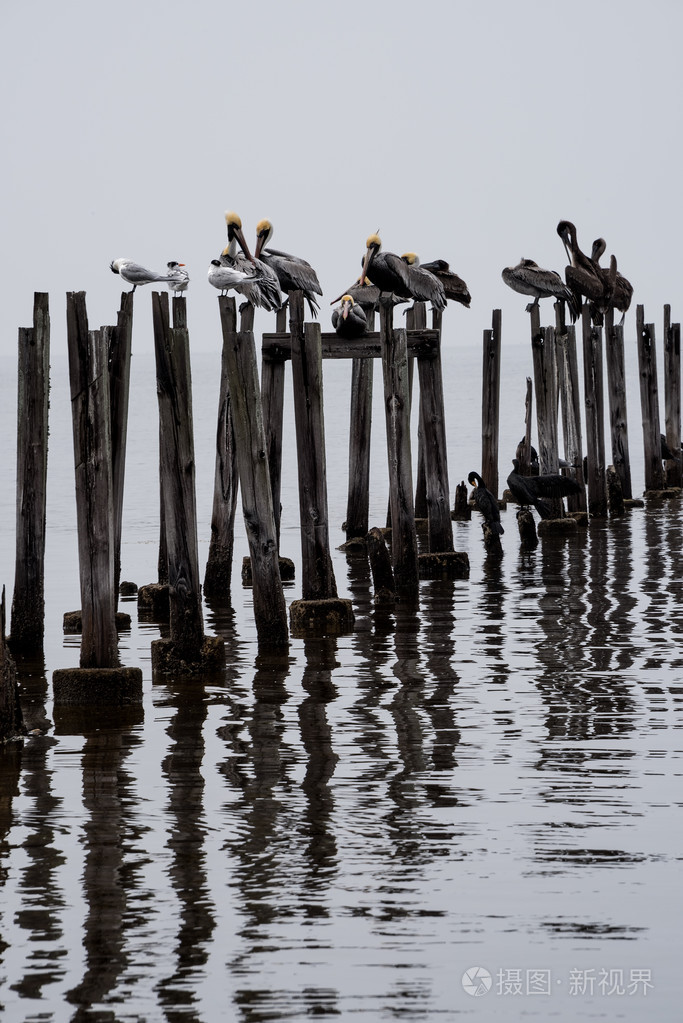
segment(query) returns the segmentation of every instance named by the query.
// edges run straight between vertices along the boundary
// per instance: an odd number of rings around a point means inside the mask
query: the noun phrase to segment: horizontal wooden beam
[[[357,339],[350,340],[341,338],[334,332],[322,333],[322,357],[330,359],[381,358],[380,333],[369,333]],[[408,354],[420,358],[434,357],[439,349],[439,330],[425,329],[408,331]],[[289,333],[263,333],[262,338],[262,355],[265,360],[284,361],[291,358],[291,342]]]

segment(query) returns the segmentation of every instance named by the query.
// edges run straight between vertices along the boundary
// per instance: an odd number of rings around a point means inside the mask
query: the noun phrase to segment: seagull
[[[222,265],[219,259],[215,259],[211,261],[208,271],[208,279],[209,283],[219,290],[222,295],[226,295],[228,290],[232,288],[239,291],[241,286],[252,281],[257,281],[261,278],[256,274],[249,274],[234,268]]]
[[[137,286],[155,282],[168,282],[174,279],[167,275],[158,274],[129,259],[123,257],[113,260],[110,264],[110,268],[114,274],[118,274],[122,277],[124,281],[133,285],[132,291],[134,292]]]
[[[190,280],[188,271],[185,269],[185,264],[170,260],[167,264],[169,279],[169,291],[178,295],[187,290]]]

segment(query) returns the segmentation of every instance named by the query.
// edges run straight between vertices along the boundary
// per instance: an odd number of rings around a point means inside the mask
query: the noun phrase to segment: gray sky
[[[188,308],[191,342],[196,349],[221,348],[216,293],[205,280],[208,265],[225,244],[224,210],[238,210],[251,244],[257,220],[267,215],[275,225],[273,244],[307,258],[316,267],[324,290],[322,327],[329,330],[329,304],[358,275],[367,235],[379,227],[386,250],[417,252],[424,261],[444,257],[471,287],[472,309],[448,309],[446,323],[458,335],[479,339],[494,306],[504,310],[504,337],[526,333],[525,299],[504,287],[499,271],[524,256],[562,272],[567,259],[555,226],[563,218],[574,220],[584,250],[601,234],[636,291],[626,330],[633,329],[635,301],[645,303],[646,318],[660,324],[664,301],[680,319],[680,193],[683,6],[676,0],[578,0],[573,1],[353,0],[334,6],[308,0],[249,3],[161,0],[98,2],[27,0],[4,9],[2,55],[3,302],[1,352],[15,351],[18,325],[30,325],[34,290],[51,292],[54,354],[64,350],[64,292],[86,290],[91,327],[114,322],[122,283],[107,267],[112,258],[128,256],[157,270],[171,258],[187,263],[192,277]],[[137,292],[136,335],[150,331],[149,287]],[[256,330],[271,329],[272,317],[259,312]]]

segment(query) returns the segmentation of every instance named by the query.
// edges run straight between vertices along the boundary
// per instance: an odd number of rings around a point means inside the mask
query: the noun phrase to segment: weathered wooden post
[[[304,301],[302,291],[291,292],[289,303],[293,391],[296,434],[302,554],[302,599],[290,604],[290,622],[294,633],[300,633],[313,629],[336,633],[352,629],[354,618],[350,600],[339,600],[330,551],[324,425],[321,328],[319,323],[304,323]]]
[[[582,438],[580,390],[579,385],[575,326],[563,324],[563,303],[558,302],[555,306],[556,316],[555,352],[556,353],[558,388],[560,392],[565,454],[565,458],[571,468],[571,475],[581,486],[580,493],[567,496],[567,506],[570,511],[586,512],[586,495],[583,468],[583,447]]]
[[[482,458],[481,475],[492,494],[497,498],[499,493],[498,465],[499,461],[499,425],[502,313],[500,309],[493,309],[492,327],[483,331],[482,411]]]
[[[61,669],[53,673],[55,704],[99,703],[104,704],[139,703],[142,699],[142,674],[139,668],[122,668],[119,664],[115,616],[116,600],[114,561],[114,519],[109,365],[109,342],[113,327],[89,332],[84,292],[67,293],[67,329],[76,486],[76,499],[81,601],[81,648],[79,669]]]
[[[671,324],[671,307],[667,303],[664,307],[664,376],[665,398],[665,428],[667,445],[672,453],[676,454],[676,460],[667,460],[666,473],[666,485],[674,487],[682,487],[683,481],[681,454],[681,375],[680,352],[680,323]]]
[[[537,423],[539,464],[541,473],[557,473],[559,466],[557,419],[557,374],[555,352],[555,336],[553,327],[540,328],[539,305],[532,305],[530,318],[531,322],[531,337]]]
[[[614,312],[611,308],[605,315],[605,347],[611,442],[612,462],[621,484],[622,500],[632,500],[632,487],[628,436],[627,405],[623,326],[613,324]]]
[[[422,394],[420,390],[418,401],[418,433],[417,464],[415,486],[414,511],[416,519],[429,519],[428,504],[425,453],[425,441],[423,421]],[[426,307],[424,302],[413,302],[412,306],[406,310],[406,331],[425,329],[426,325]],[[415,358],[409,355],[408,370],[408,384],[411,409],[413,404],[414,376]]]
[[[655,336],[654,324],[644,324],[644,306],[638,305],[636,311],[636,325],[643,437],[644,443],[644,462],[645,490],[661,490],[664,485],[661,451],[661,435],[659,414]]]
[[[47,477],[50,340],[49,296],[45,293],[35,293],[32,328],[19,328],[18,359],[16,529],[16,552],[14,589],[12,605],[10,646],[16,651],[40,653],[43,649],[44,635],[44,572]]]
[[[255,622],[260,647],[282,647],[288,644],[287,612],[279,569],[277,541],[263,418],[263,412],[253,330],[234,332],[234,317],[230,317],[230,299],[219,295],[219,303],[229,391],[231,396],[242,507],[249,545]]]
[[[264,348],[262,352],[261,379],[261,388],[264,429],[277,542],[279,549],[281,516],[281,479],[285,376],[285,358],[280,348],[271,346],[268,351]],[[287,307],[279,309],[276,315],[276,333],[287,334]]]
[[[419,599],[419,572],[413,496],[410,436],[410,405],[408,383],[407,337],[404,329],[393,329],[392,318],[393,309],[390,303],[380,302],[380,337],[382,356],[389,476],[392,541],[391,545],[393,566],[397,596],[416,603]]]
[[[518,445],[515,453],[519,463],[519,473],[522,475],[531,475],[531,430],[533,415],[533,384],[531,378],[527,376],[526,381],[525,406],[525,431],[523,439]]]
[[[204,595],[210,599],[230,603],[232,569],[234,546],[234,527],[238,490],[237,458],[226,359],[226,345],[224,340],[222,351],[220,392],[219,399],[213,503],[212,508],[210,544],[204,579]],[[236,333],[236,315],[235,300],[230,298],[226,307],[227,331],[231,335]]]
[[[344,525],[347,541],[353,538],[366,536],[368,532],[372,407],[374,358],[352,358],[352,369],[350,417],[348,491],[346,518]],[[374,311],[367,314],[367,333],[374,332]]]
[[[223,639],[204,635],[198,555],[194,449],[189,338],[187,326],[169,328],[168,293],[153,292],[152,300],[160,431],[160,464],[168,562],[170,618],[170,638],[157,640],[152,645],[152,669],[157,672],[190,674],[210,668],[219,669],[226,663]]]
[[[375,593],[374,599],[376,603],[393,603],[395,599],[395,583],[390,554],[382,531],[378,527],[374,527],[368,532],[367,539],[369,560]]]
[[[604,411],[602,353],[602,335],[601,328],[592,326],[589,305],[584,304],[582,312],[582,326],[584,377],[584,399],[587,437],[586,441],[588,470],[587,478],[589,515],[596,517],[607,517],[607,508],[604,443]]]
[[[122,292],[116,327],[109,334],[109,363],[112,457],[114,564],[115,596],[118,596],[121,571],[121,550],[126,450],[132,343],[133,304],[134,292]]]

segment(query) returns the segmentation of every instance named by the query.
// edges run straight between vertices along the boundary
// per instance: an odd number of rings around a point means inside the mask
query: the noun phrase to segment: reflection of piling
[[[250,552],[254,612],[259,644],[275,647],[286,645],[288,641],[287,614],[278,561],[278,548],[273,506],[253,330],[234,331],[234,318],[230,314],[230,299],[220,296],[219,303],[229,391],[232,400],[236,450],[242,506]]]
[[[209,598],[227,603],[230,599],[233,556],[234,550],[234,526],[238,489],[237,461],[231,399],[228,382],[226,354],[224,341],[222,355],[216,448],[216,455],[210,543],[204,579],[204,594]],[[226,308],[227,330],[229,335],[236,333],[236,311],[234,299],[229,299]]]
[[[667,460],[666,469],[666,485],[672,487],[682,487],[683,477],[681,457],[681,376],[680,353],[680,323],[671,324],[671,306],[667,304],[664,308],[664,376],[665,398],[665,430],[667,445],[676,458]]]
[[[204,638],[198,556],[194,453],[189,338],[187,326],[169,327],[168,293],[154,292],[152,296],[160,440],[160,470],[167,550],[170,612],[170,638],[152,643],[152,669],[167,672],[191,672],[209,662],[219,665],[224,659],[223,641]]]
[[[644,464],[645,490],[661,490],[664,484],[661,451],[661,436],[659,412],[655,335],[654,324],[644,324],[644,306],[638,305],[636,311],[636,326],[642,421],[644,448]]]
[[[483,335],[482,409],[482,460],[481,475],[492,494],[497,498],[499,491],[498,464],[499,460],[499,424],[502,314],[500,309],[493,309],[492,328],[484,330]]]
[[[606,517],[607,511],[605,476],[604,415],[602,355],[602,328],[592,326],[589,305],[584,304],[582,312],[582,327],[584,378],[584,391],[586,430],[588,506],[589,515],[596,517]]]
[[[19,328],[18,363],[16,521],[16,556],[10,644],[16,650],[41,652],[43,648],[44,628],[44,569],[48,434],[50,325],[47,293],[36,293],[34,297],[33,328]]]
[[[390,554],[382,531],[378,527],[374,527],[367,533],[367,547],[375,594],[375,603],[386,602],[392,603],[395,599],[395,583]]]

